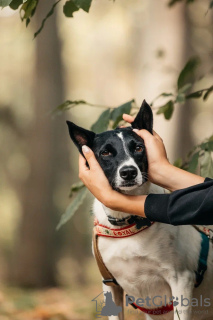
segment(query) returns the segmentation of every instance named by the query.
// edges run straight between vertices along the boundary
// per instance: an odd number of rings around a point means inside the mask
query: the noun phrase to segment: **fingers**
[[[144,129],[141,130],[135,129],[132,130],[137,133],[141,138],[145,140],[150,139],[154,136],[156,138],[160,141],[163,141],[161,137],[153,130],[153,135],[148,131]]]
[[[89,169],[86,164],[86,160],[80,153],[79,155],[79,171],[85,171],[89,170]]]
[[[162,141],[164,140],[153,130],[153,135],[158,139]]]
[[[127,123],[132,123],[134,121],[134,117],[131,116],[127,114],[123,114],[123,116],[122,116],[124,121],[129,122]]]
[[[130,115],[126,114],[123,114],[123,120],[129,123],[132,123],[134,121],[134,117]],[[146,130],[140,130],[138,131],[143,133],[140,133],[144,136],[143,137],[139,134],[141,137],[145,139],[146,138],[148,138],[148,135],[146,133],[147,131],[150,136],[150,133]],[[153,130],[153,136],[157,138],[158,140],[163,141],[161,137]],[[125,126],[121,126],[121,128],[123,127]]]
[[[132,130],[136,133],[145,141],[148,139],[153,137],[153,135],[148,131],[144,129],[141,130],[135,129]]]
[[[82,148],[83,153],[88,163],[91,170],[98,167],[96,166],[100,166],[99,165],[92,150],[87,146],[85,145],[83,145]]]

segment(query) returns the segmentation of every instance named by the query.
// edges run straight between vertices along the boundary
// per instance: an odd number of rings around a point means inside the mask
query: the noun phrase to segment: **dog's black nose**
[[[134,179],[137,175],[137,169],[133,166],[125,166],[121,168],[119,172],[122,179],[123,178],[125,180],[130,180]]]

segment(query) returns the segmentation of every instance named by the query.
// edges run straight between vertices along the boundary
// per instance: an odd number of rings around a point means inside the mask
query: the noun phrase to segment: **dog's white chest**
[[[113,276],[128,295],[134,297],[135,299],[148,297],[152,298],[157,296],[163,298],[165,303],[169,303],[172,296],[177,297],[180,302],[181,296],[199,298],[200,294],[213,299],[212,291],[208,284],[212,282],[213,258],[213,251],[210,249],[208,260],[208,269],[201,285],[198,289],[194,289],[195,273],[197,269],[199,259],[201,244],[201,235],[191,226],[174,226],[155,222],[152,226],[134,235],[124,238],[115,238],[99,237],[98,242],[99,251],[106,266]],[[100,224],[113,228],[107,218],[108,214],[113,215],[117,218],[127,217],[125,213],[117,212],[113,212],[108,209],[103,207],[99,201],[95,200],[93,209],[96,217]],[[200,317],[186,318],[196,320],[207,320],[207,318],[199,316]],[[168,318],[162,318],[162,320],[173,319],[172,312]],[[213,307],[208,309],[210,315],[213,316]],[[152,309],[156,308],[156,304],[151,303]],[[158,193],[154,189],[153,193]]]
[[[163,291],[169,296],[171,296],[169,287],[166,280],[171,269],[171,263],[167,262],[169,258],[168,255],[173,255],[173,250],[172,246],[166,249],[164,253],[162,253],[162,247],[168,239],[162,244],[161,236],[157,235],[155,236],[160,238],[157,242],[155,238],[154,244],[152,241],[153,234],[155,230],[147,229],[133,236],[125,238],[118,239],[99,237],[99,247],[104,263],[119,283],[128,294],[137,297],[143,297],[149,295],[154,295],[159,294]],[[151,228],[155,229],[157,227],[153,225]]]

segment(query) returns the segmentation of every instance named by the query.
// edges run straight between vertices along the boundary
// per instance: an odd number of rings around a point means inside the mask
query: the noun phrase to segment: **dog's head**
[[[152,133],[153,127],[153,116],[151,108],[144,100],[140,109],[131,127],[119,128],[98,134],[80,127],[71,122],[67,121],[69,131],[71,138],[81,154],[82,154],[82,146],[86,145],[92,149],[98,162],[102,168],[112,188],[121,192],[125,190],[126,191],[132,190],[140,186],[147,181],[147,177],[148,165],[144,143],[143,139],[138,136],[132,129],[145,129]]]

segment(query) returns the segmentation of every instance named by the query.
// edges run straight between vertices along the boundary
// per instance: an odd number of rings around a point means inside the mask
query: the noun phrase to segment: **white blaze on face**
[[[133,157],[131,157],[131,156],[126,145],[126,143],[123,137],[123,135],[121,132],[116,135],[120,138],[121,142],[122,140],[122,146],[123,144],[124,151],[127,157],[128,158],[124,160],[117,169],[117,171],[115,179],[115,186],[119,188],[121,190],[132,190],[136,188],[141,185],[142,185],[143,179],[141,172]],[[119,172],[122,167],[124,167],[125,166],[133,166],[135,167],[137,171],[137,175],[135,179],[134,178],[135,185],[133,186],[121,186],[122,184],[125,180],[122,178],[121,177]]]

